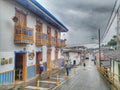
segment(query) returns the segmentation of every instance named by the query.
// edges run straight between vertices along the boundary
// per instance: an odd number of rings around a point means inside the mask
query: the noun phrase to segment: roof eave
[[[59,21],[49,12],[35,0],[22,0],[24,1],[19,0],[15,0],[17,3],[21,5],[35,14],[46,21],[50,24],[54,26],[56,28],[61,32],[66,32],[69,30]]]

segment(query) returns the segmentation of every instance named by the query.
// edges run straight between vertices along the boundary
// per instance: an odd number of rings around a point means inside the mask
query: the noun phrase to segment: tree
[[[117,44],[116,39],[116,35],[114,35],[112,39],[107,43],[107,45],[112,46],[116,46]]]

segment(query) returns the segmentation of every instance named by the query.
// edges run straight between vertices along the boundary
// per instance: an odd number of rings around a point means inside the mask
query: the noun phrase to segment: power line
[[[108,23],[106,27],[105,31],[102,37],[102,42],[104,39],[109,30],[109,29],[112,24],[114,20],[116,15],[116,11],[115,14],[113,18],[112,21],[111,21],[112,16],[113,16],[115,10],[115,7],[116,7],[118,0],[116,0],[113,9],[112,9],[112,12],[108,21]],[[111,22],[110,21],[111,21]]]

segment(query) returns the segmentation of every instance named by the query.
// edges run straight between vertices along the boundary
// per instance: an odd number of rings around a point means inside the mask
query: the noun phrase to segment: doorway
[[[36,55],[36,74],[40,74],[40,69],[39,71],[40,64],[39,63],[42,58],[42,52],[37,52]]]
[[[26,59],[26,54],[24,53],[16,53],[15,61],[16,59],[15,66],[15,80],[22,81],[26,79],[25,74],[26,73],[25,69],[26,61],[25,63]]]
[[[55,52],[55,68],[58,69],[58,49],[56,49]]]
[[[51,61],[51,49],[47,49],[47,71],[51,71],[52,70]]]

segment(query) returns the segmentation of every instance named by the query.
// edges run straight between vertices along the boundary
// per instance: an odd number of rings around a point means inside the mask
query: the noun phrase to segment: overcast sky
[[[112,11],[115,1],[116,0],[36,0],[52,14],[62,23],[69,29],[69,32],[68,32],[61,37],[68,39],[67,40],[67,44],[74,45],[83,44],[87,44],[94,43],[98,37],[98,29],[101,28],[101,35],[103,35],[105,28],[108,22],[108,20]],[[92,39],[93,37],[94,39],[94,40]]]

